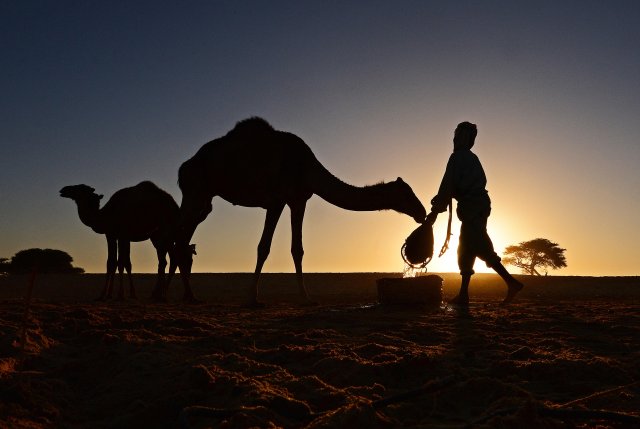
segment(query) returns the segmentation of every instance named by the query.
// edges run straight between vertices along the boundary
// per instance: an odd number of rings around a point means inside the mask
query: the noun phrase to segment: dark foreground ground
[[[26,326],[26,344],[20,342],[25,313],[26,277],[0,277],[0,428],[123,428],[366,427],[451,428],[474,427],[525,428],[554,427],[637,427],[640,410],[640,278],[522,277],[528,287],[508,309],[497,305],[505,292],[494,275],[475,275],[471,288],[472,304],[467,312],[443,306],[435,309],[385,308],[376,305],[375,279],[389,274],[309,274],[306,281],[319,307],[299,307],[293,275],[266,275],[262,298],[268,306],[258,311],[238,307],[250,276],[239,274],[194,275],[195,293],[206,302],[195,306],[178,303],[182,287],[175,281],[170,304],[151,304],[148,299],[154,276],[136,276],[141,301],[94,303],[103,281],[100,275],[38,277]],[[445,296],[453,296],[458,276],[445,276]]]

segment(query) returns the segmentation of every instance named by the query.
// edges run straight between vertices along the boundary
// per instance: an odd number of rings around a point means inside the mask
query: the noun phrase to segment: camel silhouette
[[[305,303],[311,303],[302,276],[303,247],[302,242],[302,225],[307,201],[314,193],[332,204],[347,210],[368,211],[391,209],[410,216],[419,224],[426,216],[425,208],[415,195],[409,185],[400,178],[392,182],[360,187],[350,185],[333,176],[317,159],[306,143],[294,134],[276,130],[264,119],[253,117],[239,122],[224,136],[209,142],[202,146],[193,157],[182,164],[179,170],[179,185],[182,192],[182,201],[180,209],[180,228],[176,240],[176,252],[185,289],[185,298],[194,298],[188,282],[193,259],[188,244],[198,224],[202,222],[212,210],[212,200],[214,196],[219,196],[232,204],[266,209],[266,218],[262,235],[258,245],[254,280],[250,289],[247,305],[258,306],[258,288],[262,267],[268,256],[275,228],[285,205],[290,207],[292,238],[291,250],[300,294]]]
[[[60,196],[71,199],[76,203],[80,220],[99,234],[105,234],[108,245],[107,272],[105,286],[98,300],[110,299],[112,295],[116,266],[120,274],[119,300],[124,300],[123,270],[127,271],[131,298],[136,298],[131,274],[130,243],[144,241],[150,239],[157,252],[158,262],[158,278],[153,294],[153,299],[160,300],[167,298],[161,293],[166,289],[164,276],[166,265],[166,256],[169,252],[171,260],[169,278],[175,273],[176,267],[173,255],[173,245],[179,218],[179,208],[173,197],[149,181],[143,181],[137,185],[119,190],[100,208],[100,200],[104,197],[95,193],[95,189],[84,184],[67,186],[60,190]],[[186,250],[195,253],[195,248],[191,246]]]

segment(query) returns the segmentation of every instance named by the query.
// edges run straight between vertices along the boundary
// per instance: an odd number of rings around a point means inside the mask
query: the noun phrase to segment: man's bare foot
[[[468,307],[469,305],[469,296],[467,295],[463,295],[460,294],[453,298],[453,299],[449,300],[449,304],[462,307]]]
[[[519,292],[523,289],[524,285],[520,282],[516,280],[508,285],[508,290],[507,295],[501,304],[506,305],[510,303],[511,303],[517,294]]]

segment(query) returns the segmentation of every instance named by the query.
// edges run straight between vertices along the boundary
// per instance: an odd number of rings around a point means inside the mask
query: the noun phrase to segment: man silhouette
[[[512,301],[517,293],[523,288],[523,284],[510,275],[500,261],[500,257],[496,254],[486,228],[491,209],[491,202],[486,188],[486,177],[479,159],[471,150],[474,144],[477,133],[477,125],[467,122],[462,122],[456,127],[453,140],[454,148],[449,160],[437,195],[431,200],[432,208],[425,221],[433,225],[439,213],[446,211],[454,197],[457,201],[456,213],[461,223],[458,251],[458,264],[462,278],[460,292],[450,303],[468,307],[469,299],[468,289],[471,277],[474,273],[473,267],[476,257],[482,260],[502,277],[508,287],[508,291],[503,303],[506,304]]]

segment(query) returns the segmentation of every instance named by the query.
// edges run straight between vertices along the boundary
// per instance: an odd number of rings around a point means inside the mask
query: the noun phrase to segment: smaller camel
[[[76,203],[80,220],[99,234],[106,234],[108,248],[106,283],[98,300],[111,299],[116,268],[121,276],[117,300],[124,300],[124,270],[128,274],[130,297],[136,298],[131,274],[130,243],[145,241],[150,239],[157,252],[158,264],[158,274],[157,281],[152,297],[156,300],[164,300],[165,281],[166,255],[171,257],[170,276],[174,274],[176,267],[173,256],[174,238],[179,218],[179,208],[173,197],[149,181],[143,181],[137,185],[119,190],[100,209],[100,201],[104,196],[95,193],[95,189],[84,184],[68,186],[61,189],[59,196],[72,199]]]

